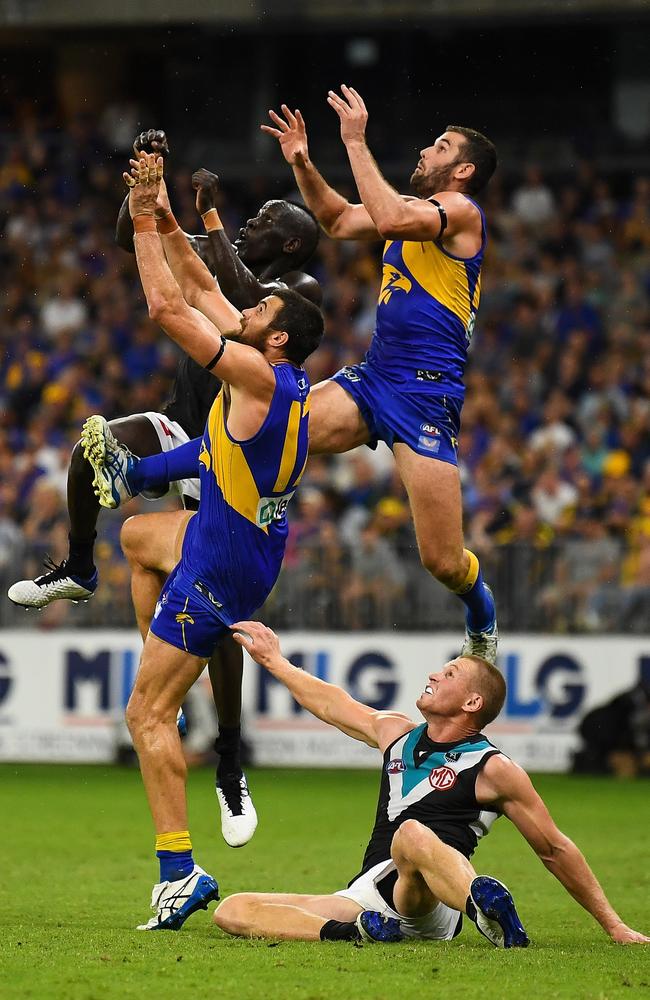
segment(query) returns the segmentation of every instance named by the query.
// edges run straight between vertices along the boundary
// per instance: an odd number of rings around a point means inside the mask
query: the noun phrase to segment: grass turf
[[[168,996],[178,1000],[215,996],[229,1000],[380,1000],[477,995],[487,999],[526,997],[604,1000],[650,996],[650,948],[614,946],[545,870],[510,824],[500,819],[473,859],[478,871],[493,874],[509,884],[533,943],[527,951],[497,952],[468,925],[454,942],[355,947],[349,944],[275,943],[230,939],[215,929],[204,912],[193,915],[180,933],[141,934],[133,926],[148,917],[149,889],[157,878],[150,823],[137,771],[95,767],[0,765],[0,811],[4,861],[0,890],[0,997],[4,999],[104,1000]],[[378,775],[371,772],[289,771],[267,770],[248,773],[261,823],[254,839],[244,850],[229,850],[220,838],[211,773],[199,770],[189,776],[190,822],[197,861],[219,879],[223,895],[240,890],[329,892],[342,887],[357,870],[373,819]],[[535,782],[561,827],[582,847],[616,908],[630,925],[650,932],[648,853],[648,784],[543,775]]]

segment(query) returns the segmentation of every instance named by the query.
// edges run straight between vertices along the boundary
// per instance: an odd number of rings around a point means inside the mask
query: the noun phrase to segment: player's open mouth
[[[433,690],[431,686],[430,685],[426,685],[428,686],[425,686],[424,691],[425,694],[433,694]]]

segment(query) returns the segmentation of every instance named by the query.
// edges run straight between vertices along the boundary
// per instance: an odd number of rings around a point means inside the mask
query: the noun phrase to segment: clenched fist
[[[139,134],[134,141],[133,148],[136,157],[142,152],[149,154],[151,153],[164,158],[169,154],[169,148],[167,136],[163,130],[150,129]]]

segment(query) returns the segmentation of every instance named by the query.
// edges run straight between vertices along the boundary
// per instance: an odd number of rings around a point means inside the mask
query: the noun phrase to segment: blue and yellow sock
[[[182,831],[160,834],[156,835],[156,853],[160,863],[160,882],[171,882],[179,880],[188,876],[192,873],[194,866],[191,841],[189,831]]]
[[[179,446],[171,451],[144,457],[139,459],[127,477],[130,488],[135,493],[140,493],[148,489],[155,489],[179,480],[198,477],[199,457],[202,439],[198,437]]]
[[[468,630],[476,633],[485,631],[491,628],[496,619],[496,611],[493,597],[489,589],[484,583],[478,559],[474,553],[469,550],[465,549],[470,561],[468,572],[463,584],[454,591],[466,605],[466,622]]]

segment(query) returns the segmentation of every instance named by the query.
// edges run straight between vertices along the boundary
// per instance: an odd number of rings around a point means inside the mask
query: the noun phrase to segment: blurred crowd
[[[650,625],[650,177],[600,176],[584,161],[568,177],[548,179],[537,166],[523,164],[517,177],[495,178],[485,198],[490,240],[483,272],[481,305],[468,368],[460,447],[467,544],[480,555],[497,592],[503,625],[514,629],[635,631]],[[58,562],[67,552],[66,477],[69,455],[86,415],[98,411],[108,418],[160,408],[169,391],[178,357],[175,348],[148,319],[133,257],[114,245],[115,220],[124,192],[109,121],[77,120],[61,131],[25,108],[13,134],[4,134],[0,167],[0,248],[2,309],[0,315],[0,573],[6,582],[37,572],[46,551]],[[420,569],[407,500],[388,451],[382,446],[330,458],[312,458],[291,510],[291,531],[285,569],[271,603],[277,625],[357,629],[367,627],[460,627],[462,617],[453,600]],[[309,268],[322,284],[327,322],[325,343],[308,364],[314,382],[363,357],[372,334],[381,269],[381,246],[323,240]],[[102,585],[86,610],[55,603],[39,619],[39,625],[131,622],[128,576],[119,548],[119,525],[133,508],[101,517],[98,556]],[[286,191],[269,190],[263,178],[241,190],[227,188],[220,209],[230,233],[270,195],[293,195],[288,175]],[[188,169],[175,167],[171,159],[171,187],[176,214],[187,232],[200,231]]]

